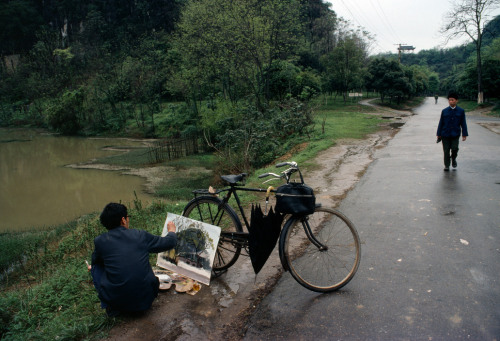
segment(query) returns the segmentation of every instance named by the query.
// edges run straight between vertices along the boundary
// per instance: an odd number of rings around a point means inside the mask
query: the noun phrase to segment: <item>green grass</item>
[[[106,158],[99,159],[99,163],[112,165],[127,166],[134,167],[138,167],[146,165],[150,162],[148,154],[148,147],[137,147],[132,149],[128,152],[106,157]],[[129,147],[126,148],[129,149]]]
[[[500,117],[500,104],[496,104],[489,114],[488,115],[495,117]]]
[[[40,230],[40,229],[28,231],[16,232],[6,232],[0,234],[0,273],[5,273],[11,265],[18,264],[24,259],[29,259],[35,257],[37,257],[40,249],[46,249],[51,242],[58,239],[68,231],[74,227],[75,223],[71,223]]]
[[[11,273],[3,272],[1,284],[0,305],[0,339],[17,340],[67,340],[97,338],[103,337],[118,320],[107,318],[100,306],[90,275],[86,268],[85,260],[90,261],[93,248],[93,239],[106,230],[100,225],[97,214],[91,214],[71,224],[58,227],[59,233],[57,238],[52,238],[35,252],[25,254],[19,270]],[[156,201],[144,209],[130,208],[131,225],[136,228],[145,230],[155,234],[161,234],[165,218],[167,212],[181,214],[182,208],[175,204]],[[32,248],[32,239],[28,237],[29,231],[22,234],[11,234],[11,240],[15,240],[16,248],[24,250]],[[33,231],[33,236],[37,236],[40,232]],[[150,259],[154,263],[154,254]],[[143,205],[136,203],[138,207]]]
[[[175,176],[164,180],[161,184],[156,191],[156,195],[162,198],[170,200],[185,200],[192,197],[192,190],[200,188],[208,188],[212,183],[212,177],[205,174],[198,174],[196,175],[192,175],[188,177],[183,177]]]
[[[350,102],[344,103],[340,97],[334,101],[331,97],[325,105],[324,100],[318,100],[315,104],[314,130],[309,139],[305,138],[297,142],[306,147],[300,148],[295,152],[288,153],[286,158],[280,158],[280,161],[296,161],[301,168],[306,178],[307,172],[317,167],[313,159],[321,152],[333,146],[343,139],[360,139],[380,129],[379,124],[383,121],[379,116],[365,113],[375,113],[375,109],[360,104],[356,102]],[[274,163],[256,171],[251,175],[247,181],[248,186],[255,187],[262,186],[262,179],[257,178],[259,174],[278,171]],[[257,195],[250,193],[241,193],[242,201],[248,203],[255,199]]]
[[[307,143],[307,147],[303,150],[293,155],[294,160],[302,164],[307,164],[320,152],[334,145],[341,139],[360,139],[378,130],[382,119],[376,115],[366,115],[367,112],[374,113],[375,109],[355,103],[350,103],[344,104],[341,98],[334,102],[329,100],[328,105],[319,106],[316,110],[314,134],[311,135],[311,139]]]
[[[486,102],[482,104],[478,104],[477,101],[469,100],[459,100],[458,105],[458,106],[462,107],[466,112],[476,111],[474,110],[488,109],[492,111],[488,113],[488,115],[497,117],[500,116],[500,103],[495,100],[494,98],[492,102]]]

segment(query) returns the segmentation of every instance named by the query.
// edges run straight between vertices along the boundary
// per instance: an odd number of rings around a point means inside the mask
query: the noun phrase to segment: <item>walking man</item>
[[[464,109],[457,106],[458,101],[458,97],[456,93],[451,92],[448,96],[449,107],[442,110],[440,119],[437,130],[437,138],[442,140],[444,156],[444,171],[449,171],[450,162],[453,168],[457,168],[457,161],[456,161],[459,148],[459,139],[462,134],[462,141],[466,141],[468,135],[465,112]]]

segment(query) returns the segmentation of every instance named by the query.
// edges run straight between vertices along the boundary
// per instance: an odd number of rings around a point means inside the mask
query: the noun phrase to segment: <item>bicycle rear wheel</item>
[[[339,289],[348,283],[354,276],[359,266],[361,254],[359,236],[353,224],[348,218],[338,211],[330,208],[317,207],[313,214],[303,217],[291,217],[286,223],[280,237],[280,255],[286,269],[290,271],[295,280],[303,286],[311,290],[319,292],[331,292]]]
[[[222,232],[242,232],[242,225],[237,215],[229,205],[218,198],[210,196],[200,196],[191,200],[184,209],[182,215],[192,219],[221,227]],[[216,271],[225,270],[234,264],[237,260],[241,252],[241,245],[230,238],[221,235],[218,245],[212,269]]]

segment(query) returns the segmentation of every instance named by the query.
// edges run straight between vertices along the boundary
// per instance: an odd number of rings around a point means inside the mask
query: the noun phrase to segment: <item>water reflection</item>
[[[64,165],[116,154],[116,151],[102,150],[106,146],[136,146],[140,143],[119,139],[93,139],[53,136],[29,130],[14,130],[0,129],[0,231],[15,230],[52,225],[66,222],[84,214],[101,210],[109,201],[120,201],[128,205],[134,200],[134,190],[143,202],[150,202],[152,198],[142,192],[144,179],[138,177],[123,175],[119,172],[69,168]]]

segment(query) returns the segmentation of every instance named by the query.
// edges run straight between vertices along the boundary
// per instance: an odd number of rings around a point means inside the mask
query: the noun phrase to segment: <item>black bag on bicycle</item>
[[[315,209],[315,196],[312,188],[302,183],[294,183],[293,182],[280,186],[276,191],[276,202],[275,211],[286,214],[307,215],[314,213]]]

